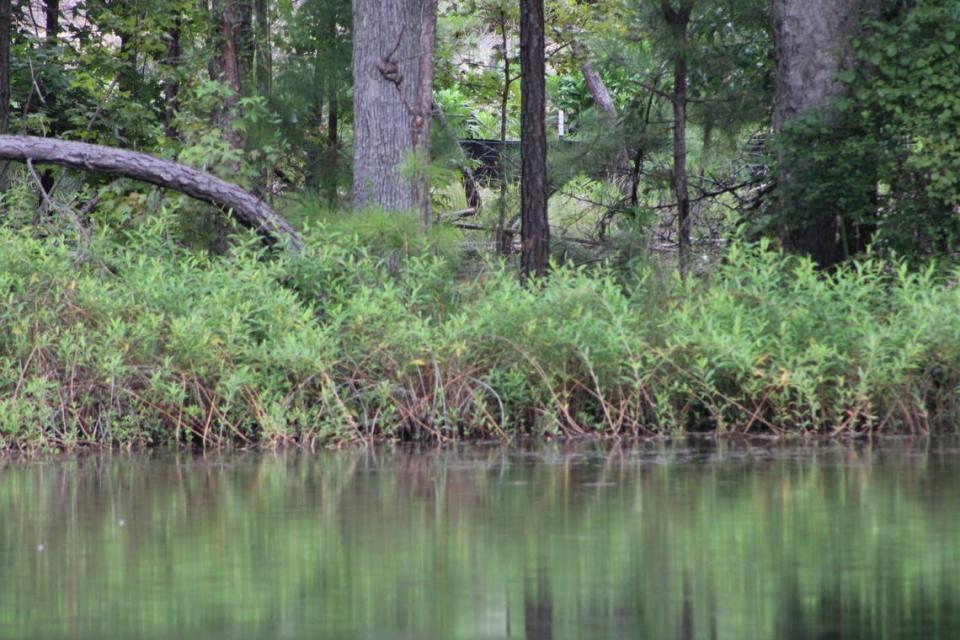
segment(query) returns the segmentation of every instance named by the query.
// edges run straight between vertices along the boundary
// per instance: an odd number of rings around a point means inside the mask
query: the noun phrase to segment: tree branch
[[[239,187],[198,169],[145,154],[105,146],[28,136],[0,136],[0,160],[46,163],[130,178],[161,187],[175,190],[193,198],[231,211],[234,218],[241,224],[252,229],[271,244],[279,243],[296,252],[304,246],[300,236],[286,220],[273,211],[270,206]]]

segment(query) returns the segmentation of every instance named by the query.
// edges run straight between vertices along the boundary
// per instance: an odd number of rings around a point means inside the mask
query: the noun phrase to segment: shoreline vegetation
[[[0,1],[0,454],[119,449],[321,448],[372,442],[435,443],[583,438],[683,437],[692,434],[840,437],[956,432],[960,416],[960,134],[959,4],[955,1],[637,0],[633,2],[368,0],[114,2]]]
[[[399,252],[383,252],[383,243],[322,227],[305,231],[305,250],[295,255],[271,255],[252,239],[220,257],[196,252],[168,241],[169,216],[160,215],[122,239],[101,234],[84,241],[40,237],[29,227],[0,229],[0,450],[30,452],[121,447],[333,446],[372,440],[435,442],[563,436],[644,436],[697,434],[860,435],[937,433],[955,425],[960,374],[960,274],[884,260],[860,260],[824,275],[809,260],[782,255],[768,243],[732,245],[716,272],[686,280],[647,265],[630,272],[555,266],[547,281],[525,288],[512,270],[492,262],[471,277],[455,272],[460,259],[447,255],[440,244],[407,245]]]

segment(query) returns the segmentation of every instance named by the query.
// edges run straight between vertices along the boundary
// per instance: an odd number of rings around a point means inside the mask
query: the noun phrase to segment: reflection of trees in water
[[[160,633],[176,638],[205,625],[229,630],[237,602],[242,602],[245,624],[239,637],[313,635],[317,624],[353,637],[359,629],[395,631],[391,637],[447,637],[453,628],[466,637],[510,637],[510,611],[516,618],[514,637],[545,638],[601,637],[726,638],[736,637],[833,638],[902,637],[908,629],[927,628],[927,637],[944,636],[960,626],[951,607],[957,594],[949,570],[960,567],[960,545],[953,527],[960,512],[958,459],[939,457],[934,446],[906,444],[887,454],[864,446],[819,445],[800,451],[760,442],[739,446],[702,440],[690,445],[583,444],[530,451],[500,448],[364,450],[315,457],[292,454],[164,458],[88,458],[66,464],[8,465],[0,470],[0,629],[28,630],[20,601],[55,616],[81,604],[104,616],[123,614],[119,628],[147,612]],[[173,585],[159,594],[140,589],[157,582]],[[190,615],[167,616],[175,608]]]
[[[526,640],[553,640],[553,605],[548,574],[546,568],[540,567],[536,572],[535,578],[528,575],[524,581],[524,624]]]
[[[956,588],[948,581],[934,593],[923,587],[907,597],[902,594],[904,585],[895,574],[866,587],[874,592],[874,598],[864,599],[836,576],[818,586],[818,592],[812,593],[802,588],[796,571],[788,571],[781,581],[777,599],[776,626],[776,637],[782,640],[874,640],[878,638],[896,638],[904,640],[923,640],[935,638],[956,637],[960,623]]]

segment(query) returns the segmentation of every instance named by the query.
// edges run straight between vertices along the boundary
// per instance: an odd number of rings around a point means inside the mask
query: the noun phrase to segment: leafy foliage
[[[268,261],[254,245],[211,259],[170,245],[162,218],[122,241],[98,237],[80,254],[68,243],[39,240],[26,231],[0,230],[0,289],[4,295],[0,324],[0,441],[5,447],[42,448],[103,444],[190,443],[214,446],[231,442],[320,443],[380,436],[430,440],[529,433],[676,433],[692,430],[786,432],[927,430],[931,414],[949,421],[960,380],[960,336],[952,319],[960,310],[956,279],[940,280],[932,270],[912,274],[903,264],[865,263],[823,279],[809,262],[786,258],[765,248],[737,248],[709,285],[662,283],[644,271],[628,286],[609,275],[559,268],[541,289],[524,289],[510,272],[495,269],[468,283],[454,280],[449,261],[426,252],[376,258],[353,237],[317,228],[318,241],[300,256]]]
[[[892,21],[872,23],[873,34],[860,44],[859,54],[864,66],[860,76],[851,79],[854,92],[849,108],[860,115],[877,151],[878,178],[886,193],[880,218],[883,237],[899,251],[920,254],[954,254],[960,247],[960,138],[960,69],[956,63],[960,40],[959,34],[960,9],[956,3],[942,0],[923,0]]]

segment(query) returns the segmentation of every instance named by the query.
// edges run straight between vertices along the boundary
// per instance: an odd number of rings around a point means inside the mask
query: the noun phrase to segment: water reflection
[[[63,462],[0,462],[0,638],[522,638],[843,639],[960,637],[956,587],[960,561],[960,451],[942,442],[902,441],[882,446],[816,444],[799,448],[762,442],[731,444],[705,440],[683,445],[585,445],[528,449],[480,448],[344,452],[313,457],[292,454],[209,457],[95,457]]]

